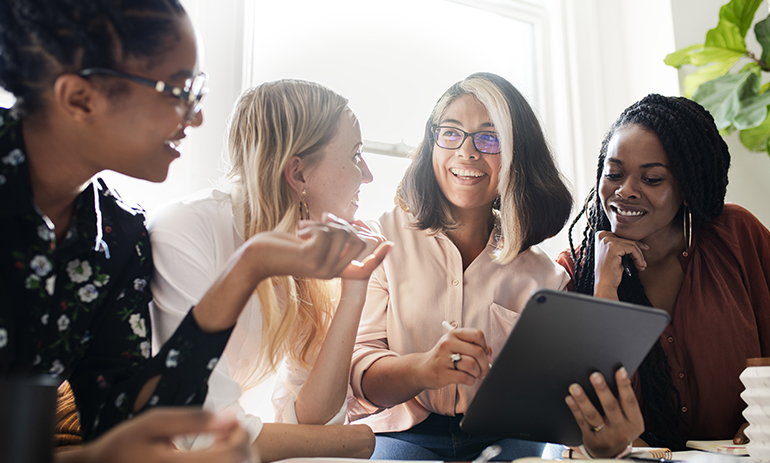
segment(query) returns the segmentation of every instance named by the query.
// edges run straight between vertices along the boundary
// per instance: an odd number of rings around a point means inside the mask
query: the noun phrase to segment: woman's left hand
[[[595,371],[591,376],[590,380],[605,412],[604,418],[595,408],[581,387],[576,383],[570,386],[566,401],[582,432],[584,446],[593,458],[612,458],[624,451],[628,445],[640,436],[644,430],[643,418],[626,370],[622,367],[616,372],[615,377],[618,388],[619,398],[615,397],[601,374]]]

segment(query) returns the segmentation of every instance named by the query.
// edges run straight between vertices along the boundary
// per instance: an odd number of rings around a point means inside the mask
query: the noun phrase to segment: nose
[[[373,180],[373,175],[370,170],[367,163],[366,162],[362,157],[361,159],[361,163],[362,183],[366,183],[364,184],[371,183]]]
[[[457,150],[457,155],[463,158],[468,159],[479,159],[479,154],[474,145],[472,137],[466,137],[463,141],[461,145]]]
[[[616,188],[615,193],[620,199],[625,199],[638,198],[640,194],[638,185],[636,181],[629,177],[628,177]]]
[[[198,111],[197,111],[185,125],[190,126],[196,128],[202,125],[203,121],[203,113],[202,109]]]

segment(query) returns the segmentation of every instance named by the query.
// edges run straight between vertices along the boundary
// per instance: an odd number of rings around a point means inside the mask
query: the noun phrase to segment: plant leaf
[[[768,143],[770,140],[770,117],[766,117],[764,121],[759,126],[741,131],[739,137],[743,145],[750,150],[757,152],[767,151]]]
[[[713,62],[721,62],[728,61],[732,59],[738,59],[746,55],[746,51],[741,51],[718,47],[711,47],[705,46],[700,52],[690,53],[690,63],[696,66],[701,66]]]
[[[745,37],[753,21],[756,12],[763,0],[731,0],[729,3],[721,7],[719,16],[720,20],[725,20],[739,27],[741,37]]]
[[[695,50],[703,48],[703,44],[696,44],[668,54],[664,60],[664,63],[670,66],[677,68],[685,64],[690,64],[690,53]]]
[[[710,66],[703,67],[685,77],[684,82],[684,93],[686,97],[691,98],[701,84],[712,80],[720,76],[727,74],[740,57],[736,57],[729,61],[719,62]]]
[[[760,58],[761,61],[767,64],[768,62],[768,57],[770,57],[770,16],[767,18],[761,21],[756,24],[754,29],[756,38],[762,47],[762,54]]]
[[[730,22],[724,20],[720,20],[717,26],[707,32],[704,47],[722,48],[745,53],[747,51],[744,38],[738,26]]]
[[[740,130],[746,130],[757,126],[761,124],[767,116],[768,106],[770,103],[770,93],[767,93],[754,96],[741,101],[741,108],[735,115],[733,122],[736,128]]]
[[[720,130],[730,125],[735,116],[741,109],[741,101],[749,98],[757,94],[760,86],[759,77],[753,72],[744,72],[725,75],[704,83],[699,86],[692,99],[699,103],[710,112]]]

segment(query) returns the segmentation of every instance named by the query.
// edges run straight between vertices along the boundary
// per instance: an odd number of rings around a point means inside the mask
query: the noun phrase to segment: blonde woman
[[[243,310],[224,353],[209,382],[209,392],[204,407],[216,410],[236,406],[264,461],[303,456],[369,457],[374,447],[374,437],[368,426],[341,426],[345,422],[350,359],[365,297],[368,277],[391,247],[355,218],[360,184],[372,181],[372,175],[361,155],[362,141],[359,125],[345,98],[320,85],[302,81],[284,80],[264,84],[245,93],[236,105],[229,132],[230,188],[208,190],[163,209],[151,222],[151,238],[156,275],[153,285],[153,320],[156,340],[163,341],[220,271],[236,249],[253,237],[273,231],[281,232],[255,256],[255,266],[282,262],[286,273],[273,273],[261,282]],[[366,243],[366,249],[358,254],[364,263],[352,274],[345,274],[337,288],[322,280],[279,275],[302,275],[303,261],[290,262],[281,251],[281,240],[301,240],[311,228],[342,227],[356,232],[351,235]],[[276,423],[262,423],[260,419],[237,405],[240,394],[280,368],[275,396]],[[339,253],[346,241],[333,241],[326,247],[331,256]],[[200,438],[183,444],[195,448]]]

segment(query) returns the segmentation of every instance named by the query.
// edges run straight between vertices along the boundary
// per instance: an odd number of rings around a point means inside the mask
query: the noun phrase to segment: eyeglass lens
[[[202,73],[195,77],[189,85],[189,108],[186,119],[189,121],[191,119],[200,111],[201,105],[201,100],[205,92],[206,75]]]
[[[446,127],[437,127],[434,132],[437,145],[446,149],[459,149],[467,137],[471,137],[475,148],[480,152],[487,154],[497,154],[501,151],[499,138],[495,132],[487,131],[483,131],[472,133],[468,133],[456,128]]]

